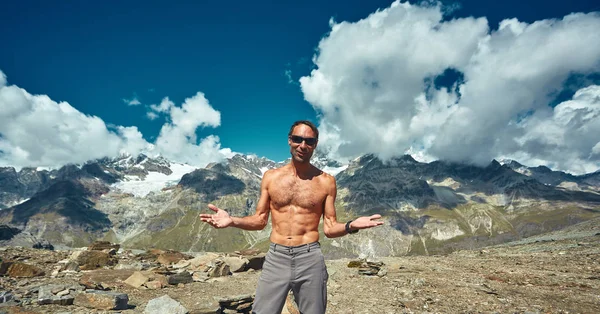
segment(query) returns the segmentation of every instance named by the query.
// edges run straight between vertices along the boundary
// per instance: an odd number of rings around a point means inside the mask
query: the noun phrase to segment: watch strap
[[[347,234],[353,234],[358,232],[360,230],[356,229],[358,230],[351,230],[350,228],[350,224],[354,221],[352,220],[348,221],[345,225],[345,230]]]

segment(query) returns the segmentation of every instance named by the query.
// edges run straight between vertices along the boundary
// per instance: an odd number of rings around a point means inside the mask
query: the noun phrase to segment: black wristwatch
[[[345,225],[345,229],[347,233],[347,234],[351,234],[356,233],[360,230],[356,229],[358,230],[351,230],[350,228],[350,224],[354,221],[352,220],[348,221]]]

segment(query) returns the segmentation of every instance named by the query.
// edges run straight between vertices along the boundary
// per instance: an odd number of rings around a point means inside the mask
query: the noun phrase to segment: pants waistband
[[[318,242],[314,242],[310,243],[296,246],[288,246],[272,243],[270,245],[270,250],[277,252],[281,252],[282,253],[291,255],[294,254],[310,252],[312,250],[316,249],[320,249],[320,243]]]

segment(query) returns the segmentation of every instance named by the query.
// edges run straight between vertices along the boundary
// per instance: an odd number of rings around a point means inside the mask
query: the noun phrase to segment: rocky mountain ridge
[[[48,244],[58,247],[74,247],[86,245],[97,239],[104,239],[132,248],[153,247],[186,251],[223,251],[253,247],[261,248],[267,244],[270,229],[254,232],[233,229],[215,230],[199,221],[198,215],[211,202],[239,216],[253,214],[260,191],[260,180],[265,171],[285,164],[253,156],[236,155],[222,162],[199,169],[170,162],[165,159],[141,155],[91,161],[81,166],[69,165],[56,170],[45,170],[0,168],[0,204],[7,206],[18,203],[0,211],[0,223],[26,233],[31,246]],[[562,228],[597,216],[600,210],[600,196],[597,183],[599,173],[577,176],[547,170],[539,167],[527,168],[515,162],[501,164],[495,160],[485,167],[443,162],[420,163],[407,154],[384,162],[373,155],[365,155],[344,166],[318,154],[313,157],[316,165],[337,174],[338,194],[336,205],[339,220],[344,221],[364,214],[381,213],[386,221],[384,226],[339,239],[327,239],[322,235],[322,244],[329,248],[330,256],[389,256],[411,254],[429,254],[500,243]],[[0,240],[9,245],[14,237]]]
[[[0,209],[11,207],[25,201],[37,193],[60,181],[86,179],[100,180],[103,184],[108,185],[131,178],[143,179],[151,172],[168,175],[172,173],[169,162],[162,157],[152,158],[141,154],[136,157],[125,155],[115,158],[106,158],[90,161],[82,165],[69,164],[57,169],[22,168],[18,171],[12,167],[0,167]]]

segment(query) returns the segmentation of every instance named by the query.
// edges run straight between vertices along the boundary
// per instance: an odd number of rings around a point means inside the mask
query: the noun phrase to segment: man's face
[[[288,142],[293,160],[303,163],[308,163],[317,145],[316,135],[310,127],[304,124],[300,124],[295,126],[292,132],[291,136],[288,137]]]

